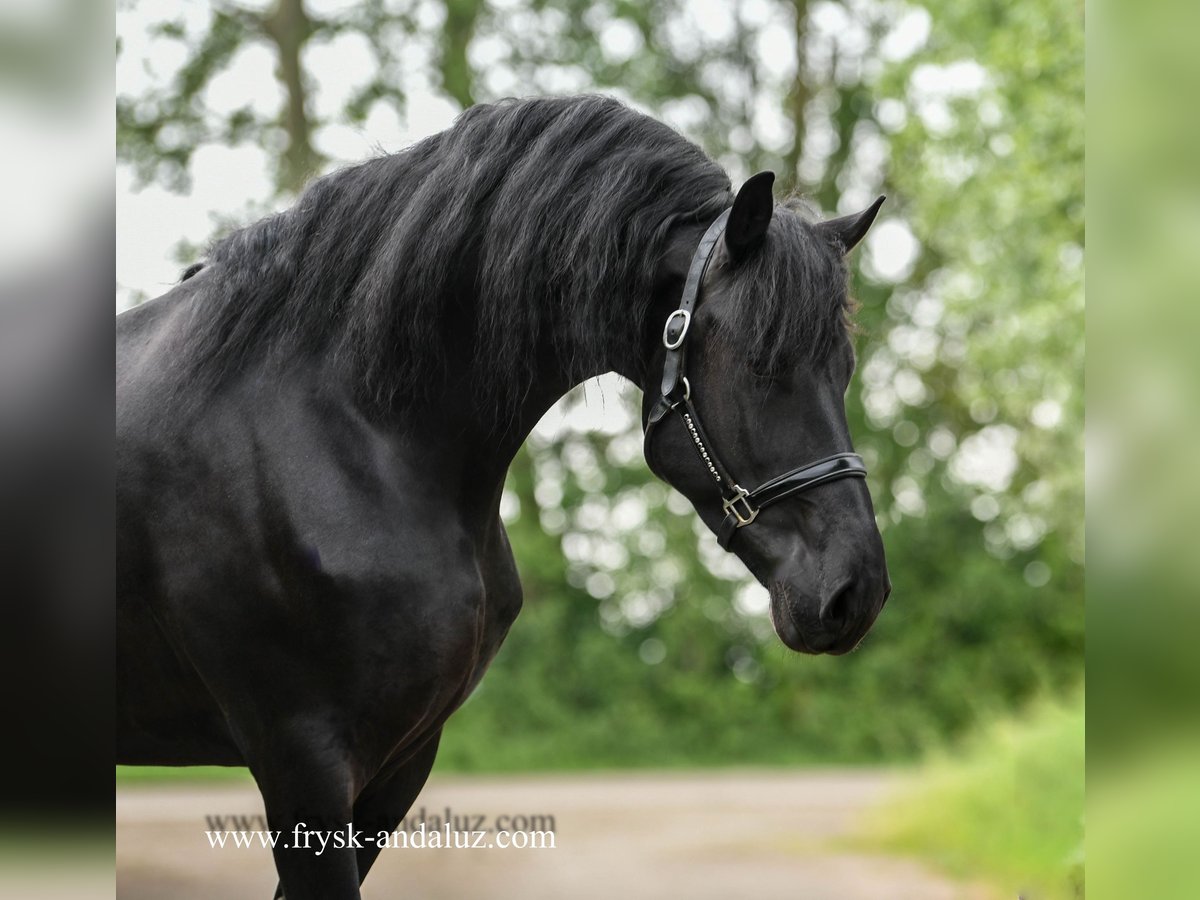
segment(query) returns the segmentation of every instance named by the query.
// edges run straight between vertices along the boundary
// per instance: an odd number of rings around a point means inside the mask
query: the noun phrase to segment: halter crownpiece
[[[786,472],[750,490],[741,486],[720,461],[701,424],[699,415],[693,403],[693,393],[685,373],[687,339],[694,310],[700,298],[701,289],[716,246],[723,234],[730,215],[728,208],[709,226],[694,253],[686,278],[679,306],[667,316],[661,340],[665,349],[660,394],[649,414],[644,437],[644,453],[649,460],[654,427],[672,411],[679,415],[700,458],[719,491],[725,516],[717,533],[720,546],[728,550],[736,531],[753,523],[763,508],[821,484],[848,477],[866,478],[867,471],[862,458],[854,452],[840,452]]]

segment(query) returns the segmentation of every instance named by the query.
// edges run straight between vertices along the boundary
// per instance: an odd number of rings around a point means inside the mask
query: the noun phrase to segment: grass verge
[[[1019,718],[998,722],[976,734],[953,755],[945,754],[928,762],[917,778],[866,819],[860,840],[874,849],[920,857],[957,877],[990,881],[1003,888],[1003,896],[1018,896],[1026,900],[1075,900],[1084,896],[1083,849],[1084,775],[1084,706],[1082,692],[1065,702],[1040,702]]]

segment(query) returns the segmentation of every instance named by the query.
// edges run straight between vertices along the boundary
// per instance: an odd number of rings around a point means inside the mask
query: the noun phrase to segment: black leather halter
[[[663,332],[665,355],[660,395],[649,414],[644,437],[644,453],[649,461],[654,428],[672,410],[680,416],[701,459],[720,492],[725,515],[718,532],[719,544],[727,550],[737,530],[753,523],[764,507],[821,484],[842,478],[867,476],[865,464],[858,454],[850,452],[838,453],[789,471],[767,481],[751,491],[739,485],[719,459],[704,431],[692,399],[691,387],[685,374],[686,340],[705,276],[717,244],[723,235],[730,211],[726,210],[708,228],[692,258],[679,306],[667,318]]]

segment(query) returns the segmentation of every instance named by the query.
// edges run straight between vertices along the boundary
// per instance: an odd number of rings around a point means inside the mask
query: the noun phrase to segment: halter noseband
[[[665,354],[660,395],[649,414],[644,437],[644,453],[649,460],[653,429],[671,410],[679,414],[701,459],[720,492],[725,515],[718,532],[718,542],[727,550],[737,530],[752,523],[764,507],[821,484],[847,477],[866,478],[866,467],[860,456],[852,452],[838,453],[789,471],[765,482],[753,490],[747,490],[737,483],[719,459],[704,431],[692,399],[691,387],[685,374],[686,340],[702,285],[716,246],[724,232],[730,211],[726,209],[707,229],[692,258],[679,306],[667,317],[662,338]]]

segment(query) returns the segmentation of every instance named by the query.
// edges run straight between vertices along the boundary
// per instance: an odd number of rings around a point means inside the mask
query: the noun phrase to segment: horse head
[[[647,381],[644,406],[645,453],[652,470],[687,497],[703,520],[769,591],[772,623],[784,644],[800,652],[841,654],[855,648],[872,625],[892,589],[861,459],[853,451],[843,400],[856,364],[848,326],[849,304],[845,255],[863,238],[884,198],[859,214],[814,224],[792,206],[775,206],[771,190],[773,174],[760,172],[744,185],[730,209],[715,221],[689,253],[668,254],[662,309],[669,309]]]

